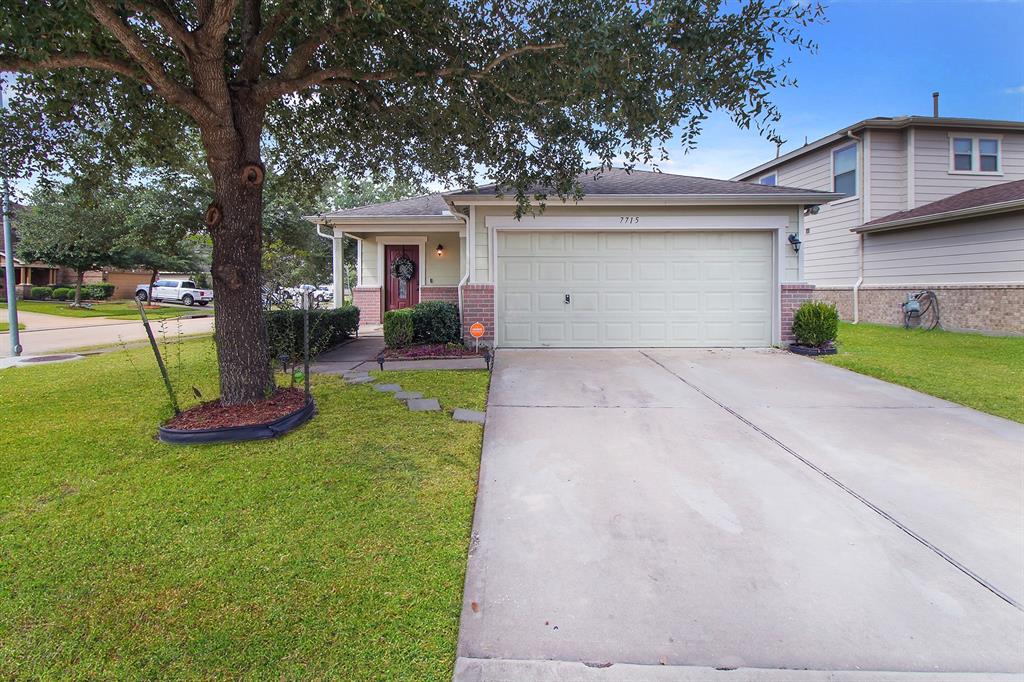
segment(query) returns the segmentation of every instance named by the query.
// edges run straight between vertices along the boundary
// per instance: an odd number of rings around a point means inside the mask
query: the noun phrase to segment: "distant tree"
[[[518,198],[520,209],[545,195],[530,188],[545,187],[562,198],[581,194],[577,176],[588,167],[624,159],[627,166],[656,160],[676,133],[683,148],[693,148],[702,123],[713,109],[725,110],[740,127],[756,126],[774,140],[778,112],[769,99],[772,89],[789,84],[778,49],[809,47],[801,28],[822,14],[818,4],[783,0],[348,0],[20,0],[0,3],[0,70],[21,72],[12,106],[0,118],[0,173],[19,177],[35,171],[61,171],[80,162],[118,164],[139,158],[172,166],[188,158],[187,140],[200,138],[214,196],[206,220],[213,245],[212,271],[218,302],[216,334],[222,402],[232,404],[259,401],[273,386],[266,332],[260,312],[264,178],[268,173],[315,185],[331,174],[382,179],[427,176],[448,184],[471,185],[481,173]],[[73,154],[68,142],[84,136],[94,143]]]
[[[22,259],[66,267],[76,272],[74,306],[81,305],[81,289],[85,272],[110,266],[123,267],[132,265],[132,251],[122,245],[126,230],[124,197],[113,194],[108,187],[97,187],[82,181],[58,185],[40,184],[30,196],[31,206],[20,215],[17,253]]]

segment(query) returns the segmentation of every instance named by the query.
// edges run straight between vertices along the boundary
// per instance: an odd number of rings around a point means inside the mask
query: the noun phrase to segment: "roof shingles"
[[[966,191],[911,209],[891,214],[865,223],[863,227],[871,227],[958,211],[976,208],[980,209],[997,204],[1024,200],[1024,179]]]

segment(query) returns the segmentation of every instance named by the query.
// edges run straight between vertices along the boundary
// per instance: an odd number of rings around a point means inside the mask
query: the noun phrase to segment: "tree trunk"
[[[84,271],[80,270],[76,270],[76,284],[74,302],[74,307],[79,307],[81,304],[81,290],[83,282],[84,276]]]
[[[159,273],[159,269],[155,268],[151,270],[151,275],[147,292],[147,296],[146,303],[151,305],[152,301],[153,291],[153,287],[157,278]]]
[[[243,172],[248,165],[260,163],[260,136],[262,129],[262,112],[254,110],[243,102],[234,101],[234,126],[203,131],[204,144],[214,184],[215,206],[220,215],[210,227],[213,245],[212,276],[216,301],[215,336],[220,374],[221,402],[229,405],[256,402],[264,399],[274,388],[261,300],[262,182],[254,183],[245,179]]]

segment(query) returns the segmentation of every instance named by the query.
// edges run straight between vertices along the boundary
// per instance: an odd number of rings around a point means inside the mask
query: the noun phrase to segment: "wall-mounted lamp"
[[[805,216],[810,215],[818,215],[820,212],[820,205],[813,205],[806,208],[803,212]]]
[[[792,245],[794,252],[798,253],[800,249],[801,241],[797,235],[793,233],[788,235],[788,242]]]
[[[444,252],[444,245],[439,243],[436,248],[436,252],[438,257],[439,257],[443,256]]]

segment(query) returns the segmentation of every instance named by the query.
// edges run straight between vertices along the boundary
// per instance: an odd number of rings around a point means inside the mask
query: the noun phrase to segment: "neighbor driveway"
[[[779,351],[644,350],[501,351],[492,380],[456,670],[457,679],[741,679],[714,668],[764,668],[765,679],[835,679],[820,671],[897,671],[1008,673],[1016,680],[1024,665],[1024,426],[893,385]],[[875,673],[855,672],[843,679],[876,679]]]

